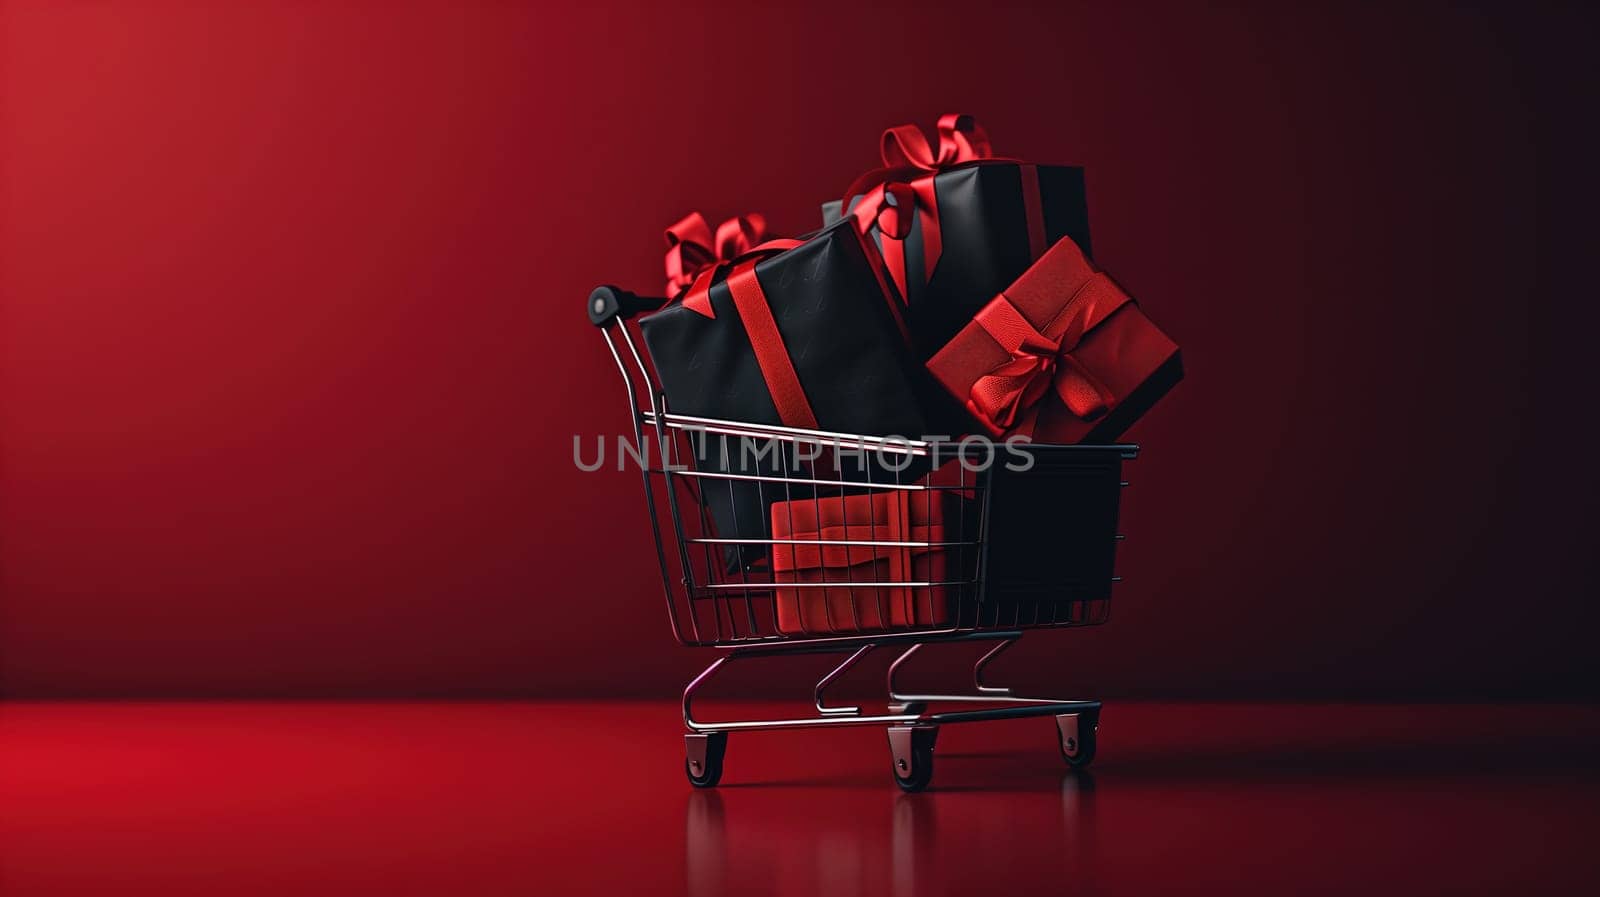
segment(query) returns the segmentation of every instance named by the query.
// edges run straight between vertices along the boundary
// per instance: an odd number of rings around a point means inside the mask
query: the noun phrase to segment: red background
[[[562,10],[438,5],[7,4],[0,61],[0,688],[9,696],[669,694],[704,657],[670,643],[634,472],[577,473],[571,436],[622,431],[621,386],[578,302],[596,281],[657,289],[660,228],[686,211],[765,211],[779,230],[799,233],[873,156],[881,128],[957,110],[976,113],[1004,154],[1087,166],[1096,256],[1184,346],[1189,378],[1131,434],[1147,451],[1130,470],[1122,586],[1112,626],[1019,647],[1013,671],[1075,674],[1086,690],[1115,695],[1593,696],[1595,445],[1591,412],[1593,291],[1562,260],[1593,252],[1568,120],[1594,111],[1590,25],[1573,14],[1360,6],[1222,11],[1138,5],[868,9],[851,2],[791,8],[582,5]]]

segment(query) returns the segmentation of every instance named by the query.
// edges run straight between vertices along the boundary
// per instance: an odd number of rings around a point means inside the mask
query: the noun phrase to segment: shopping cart
[[[1076,770],[1094,759],[1101,702],[1021,696],[985,680],[985,669],[1028,630],[1096,625],[1107,620],[1113,572],[1123,462],[1137,456],[1137,446],[1011,446],[1003,450],[982,439],[949,445],[672,414],[640,350],[629,320],[666,302],[603,286],[590,295],[586,311],[603,336],[623,378],[670,623],[680,644],[724,651],[683,690],[687,777],[697,787],[714,787],[720,780],[729,732],[877,724],[886,727],[895,782],[905,791],[920,791],[931,781],[934,743],[941,725],[1035,716],[1053,716],[1064,760]],[[735,662],[800,654],[844,654],[813,689],[815,713],[788,718],[705,720],[694,715],[694,698],[708,682]],[[802,533],[781,525],[783,514],[847,500],[874,501],[873,497],[957,508],[918,535],[868,524]],[[927,693],[900,685],[912,660],[928,648],[959,643],[987,646],[972,668],[971,693]],[[870,653],[881,650],[896,652],[887,672],[887,699],[882,712],[828,702],[827,691]],[[734,491],[756,489],[756,508],[776,508],[771,533],[760,520],[720,532],[706,509],[716,490]],[[844,555],[838,568],[810,581],[782,569],[801,556],[831,551]],[[911,552],[939,552],[935,573],[912,565],[882,565],[875,558]],[[768,453],[753,472],[729,462],[751,444]]]

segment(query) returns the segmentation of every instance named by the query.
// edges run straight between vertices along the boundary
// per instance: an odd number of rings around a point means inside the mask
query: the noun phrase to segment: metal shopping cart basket
[[[590,295],[587,312],[602,334],[623,378],[670,622],[679,643],[724,652],[686,686],[682,700],[688,779],[697,787],[714,787],[720,779],[729,732],[877,724],[886,727],[895,782],[905,791],[920,791],[931,781],[933,749],[940,725],[1022,717],[1053,716],[1064,760],[1077,770],[1094,759],[1101,702],[1021,696],[985,681],[985,669],[1028,630],[1096,625],[1108,619],[1113,570],[1123,463],[1137,456],[1137,446],[1008,446],[1003,458],[995,444],[975,439],[952,445],[686,416],[670,412],[627,320],[664,303],[603,286]],[[844,655],[813,687],[815,712],[790,718],[704,720],[693,713],[695,695],[716,675],[737,662],[799,653]],[[925,693],[899,684],[919,651],[957,643],[977,643],[988,648],[974,663],[970,693]],[[827,691],[869,653],[892,650],[883,712],[828,702]],[[706,509],[718,490],[727,490],[735,516],[734,490],[755,491],[758,513],[772,518],[719,529]],[[755,444],[766,455],[752,471],[731,463],[731,455]],[[870,507],[900,508],[900,525],[880,524]],[[846,503],[870,509],[865,521],[836,518]],[[840,452],[872,463],[850,469]]]

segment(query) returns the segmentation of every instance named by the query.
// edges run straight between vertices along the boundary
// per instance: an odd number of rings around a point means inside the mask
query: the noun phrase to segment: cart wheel
[[[1089,766],[1094,759],[1096,751],[1098,720],[1099,712],[1095,711],[1059,715],[1055,717],[1057,725],[1061,751],[1066,762],[1072,769],[1083,769]]]
[[[699,788],[714,788],[721,778],[727,741],[727,732],[685,734],[686,753],[685,772],[691,784]]]
[[[933,773],[933,751],[938,732],[938,726],[894,726],[887,729],[891,749],[894,779],[902,790],[909,793],[922,791],[930,783]]]

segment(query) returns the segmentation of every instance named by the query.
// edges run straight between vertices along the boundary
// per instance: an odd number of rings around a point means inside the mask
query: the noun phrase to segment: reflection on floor
[[[1108,705],[1093,777],[1065,772],[1048,718],[949,728],[940,736],[933,787],[922,795],[903,795],[891,784],[884,734],[874,729],[734,734],[722,788],[695,792],[684,782],[676,707],[669,703],[77,704],[0,703],[0,892],[9,897],[52,894],[429,895],[621,893],[894,895],[996,893],[1591,893],[1600,890],[1600,869],[1592,844],[1600,819],[1600,709],[1546,706]]]

